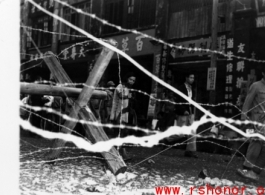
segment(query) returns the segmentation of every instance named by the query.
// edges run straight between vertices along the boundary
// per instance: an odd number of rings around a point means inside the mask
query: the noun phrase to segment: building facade
[[[217,55],[216,68],[211,68],[211,52],[207,52],[207,49],[211,50],[211,46],[212,40],[211,36],[212,30],[213,4],[213,0],[183,1],[179,1],[169,0],[168,30],[167,41],[175,45],[190,48],[190,50],[173,48],[167,48],[168,54],[167,72],[173,85],[177,86],[185,80],[184,76],[186,72],[193,72],[195,76],[196,101],[203,104],[209,104],[210,100],[210,90],[215,90],[215,104],[227,102],[231,104],[230,106],[222,104],[214,108],[214,113],[219,116],[232,117],[240,113],[241,107],[247,92],[247,88],[257,79],[261,79],[257,67],[263,63],[254,62],[254,59],[264,60],[264,55],[261,54],[264,47],[265,39],[263,19],[265,5],[263,0],[230,1],[224,0],[219,0],[217,6],[217,15],[218,19],[216,24],[217,32],[217,43],[216,52],[221,52],[227,55]],[[199,118],[204,114],[196,109],[196,118]],[[207,109],[211,110],[212,106],[203,106]],[[234,55],[239,57],[232,57]],[[204,49],[203,51],[198,48]]]
[[[133,29],[151,36],[161,38],[165,37],[165,29],[160,27],[164,24],[166,5],[163,0],[71,0],[65,1],[72,6],[85,12],[95,14],[96,16],[113,24],[129,30],[130,31],[123,31],[105,24],[66,6],[64,6],[52,0],[35,0],[39,5],[51,12],[60,16],[75,25],[96,37],[103,39],[113,39],[117,41],[119,49],[123,51],[149,71],[158,75],[158,69],[154,67],[159,65],[162,46],[149,38],[133,33]],[[76,31],[63,23],[58,21],[39,10],[34,6],[27,2],[22,1],[21,5],[23,26],[21,29],[21,53],[25,53],[21,57],[22,64],[21,69],[21,80],[24,81],[34,80],[35,75],[39,75],[47,81],[50,77],[50,73],[43,60],[46,52],[51,51],[55,54],[65,70],[72,80],[76,83],[81,83],[85,82],[97,58],[102,46]],[[134,89],[149,93],[156,94],[157,92],[156,84],[147,76],[140,71],[131,63],[121,56],[115,54],[112,59],[102,79],[101,85],[111,80],[114,81],[116,85],[120,82],[120,78],[130,71],[136,72],[137,80]],[[154,115],[154,110],[148,113],[149,96],[136,92],[136,111],[140,119],[146,119],[148,115]],[[31,39],[34,41],[41,53],[37,51]],[[27,29],[27,32],[22,29]],[[119,76],[119,69],[121,74]]]
[[[176,87],[184,81],[184,74],[191,70],[195,75],[196,101],[205,104],[210,103],[210,90],[215,90],[215,104],[228,102],[241,108],[247,89],[251,83],[260,78],[258,67],[265,64],[254,60],[264,60],[264,52],[265,38],[264,34],[265,24],[265,4],[263,0],[243,0],[239,2],[235,0],[219,0],[217,12],[217,52],[222,52],[227,55],[217,55],[216,69],[211,69],[211,52],[202,51],[198,48],[211,50],[211,42],[213,7],[213,0],[84,0],[71,0],[65,1],[72,6],[85,12],[92,13],[104,20],[128,30],[122,31],[117,28],[106,25],[101,22],[51,0],[35,0],[39,5],[53,13],[57,14],[78,27],[99,38],[117,40],[118,47],[146,69],[165,81]],[[49,71],[42,59],[47,51],[51,51],[56,54],[60,62],[72,80],[77,83],[81,83],[86,80],[100,51],[101,46],[95,42],[88,39],[83,35],[64,24],[55,20],[27,2],[21,1],[21,22],[42,53],[37,52],[31,40],[21,27],[21,80],[28,80],[34,75],[40,75],[47,80],[50,76]],[[134,65],[121,56],[114,55],[102,79],[103,84],[111,80],[117,85],[120,81],[119,71],[123,77],[129,71],[135,72],[137,76],[137,81],[134,88],[160,98],[164,96],[167,90],[137,69]],[[136,97],[137,113],[140,118],[145,119],[149,116],[153,117],[161,108],[151,102],[150,97],[137,92]],[[215,108],[215,115],[231,117],[239,113],[238,109],[233,106],[223,104]],[[149,38],[134,33],[133,29],[177,46],[191,48],[190,50],[171,48]],[[202,114],[198,110],[195,117],[200,118]],[[233,55],[240,57],[235,59]]]

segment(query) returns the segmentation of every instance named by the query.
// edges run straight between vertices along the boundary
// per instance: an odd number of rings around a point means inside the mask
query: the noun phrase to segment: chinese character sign
[[[159,76],[160,66],[161,58],[161,54],[156,54],[155,57],[155,63],[154,72],[153,70],[154,75]],[[155,82],[154,83],[153,93],[157,94],[158,90],[158,84],[159,83]]]
[[[160,78],[163,80],[165,80],[167,68],[166,69],[167,64],[167,60],[168,54],[167,56],[168,51],[167,51],[168,49],[166,45],[164,45],[161,54],[162,52],[161,61],[161,67]]]
[[[216,80],[216,68],[214,67],[210,68],[208,68],[207,84],[207,90],[215,90]]]
[[[155,30],[153,29],[149,29],[141,32],[149,36],[134,34],[135,33],[130,33],[122,35],[114,36],[111,38],[114,39],[118,44],[118,49],[119,49],[126,53],[127,55],[132,56],[147,55],[152,54],[153,50],[153,45],[150,41],[151,39],[147,36],[154,37],[155,33]],[[117,59],[117,55],[113,55],[113,59]],[[122,56],[119,57],[123,58]]]
[[[137,39],[136,48],[137,46],[137,51],[142,51],[143,45],[144,44],[142,40],[142,38],[146,38],[142,35],[135,38],[136,41]]]
[[[233,87],[232,88],[233,80],[234,64],[233,52],[234,50],[234,38],[227,38],[226,41],[226,48],[227,52],[226,55],[227,59],[226,68],[225,85],[224,98],[225,102],[227,102],[232,103],[232,99],[233,99],[232,95]],[[225,115],[226,114],[231,114],[232,112],[232,110],[227,104],[224,110]]]
[[[122,41],[122,51],[124,52],[129,51],[128,44],[129,38],[127,37],[125,38],[123,38]]]

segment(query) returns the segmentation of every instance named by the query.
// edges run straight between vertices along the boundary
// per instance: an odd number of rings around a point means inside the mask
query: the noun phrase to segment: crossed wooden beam
[[[87,121],[96,122],[97,120],[93,113],[90,110],[87,105],[91,97],[94,92],[94,86],[97,86],[112,57],[114,53],[113,51],[105,47],[104,47],[101,52],[86,82],[77,99],[69,98],[72,106],[70,110],[70,114],[69,117],[76,119],[81,119]],[[111,171],[116,175],[120,173],[124,173],[127,169],[126,165],[119,153],[113,146],[108,152],[103,152],[101,153],[107,162]],[[51,72],[55,80],[59,83],[69,83],[70,85],[73,83],[59,62],[50,51],[50,57],[44,58],[44,60]],[[110,139],[108,137],[101,126],[97,126],[88,124],[82,124],[86,134],[86,137],[93,143],[101,141],[106,141]],[[53,144],[53,149],[51,153],[47,156],[47,159],[56,159],[61,154],[62,148],[66,143],[66,140],[56,139]],[[76,125],[77,121],[72,121],[66,120],[61,128],[61,132],[70,134]],[[110,43],[115,45],[114,41],[110,41]]]

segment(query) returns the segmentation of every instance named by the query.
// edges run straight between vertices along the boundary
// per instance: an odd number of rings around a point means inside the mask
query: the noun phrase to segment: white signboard
[[[156,101],[157,100],[153,99],[156,98],[156,93],[151,93],[151,96],[149,100],[148,113],[148,117],[154,117],[155,113]],[[151,97],[155,97],[153,98]]]
[[[265,16],[259,16],[261,17],[257,17],[256,20],[256,26],[257,28],[264,27],[265,27]]]
[[[216,68],[214,67],[210,67],[212,68],[208,68],[207,83],[207,90],[215,90],[216,80]]]

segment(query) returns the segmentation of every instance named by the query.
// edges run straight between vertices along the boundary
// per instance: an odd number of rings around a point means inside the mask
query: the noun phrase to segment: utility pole
[[[59,53],[58,52],[58,43],[59,35],[57,33],[59,33],[59,23],[57,19],[55,18],[53,18],[53,32],[56,32],[53,34],[52,35],[52,42],[51,51],[55,54]],[[60,11],[61,7],[61,4],[59,2],[55,1],[54,2],[54,10],[53,12],[54,14],[59,16]]]
[[[23,0],[21,0],[21,7],[22,5],[21,14],[21,22],[22,22],[24,26],[28,26],[28,17],[29,7],[29,3],[27,1]],[[25,55],[27,52],[27,35],[25,31],[23,31],[21,38],[21,52],[22,54],[20,55],[22,60],[26,60],[26,55]],[[26,27],[21,27],[24,28]]]
[[[211,49],[212,51],[216,51],[217,49],[217,35],[218,13],[218,0],[213,0],[212,17],[212,21],[211,36],[212,42]],[[215,84],[216,78],[216,73],[217,69],[216,66],[217,58],[216,53],[211,52],[211,68],[216,70],[215,71],[214,85],[213,89],[210,89],[210,102],[211,104],[215,104],[216,98],[216,92],[215,88],[216,88]]]

